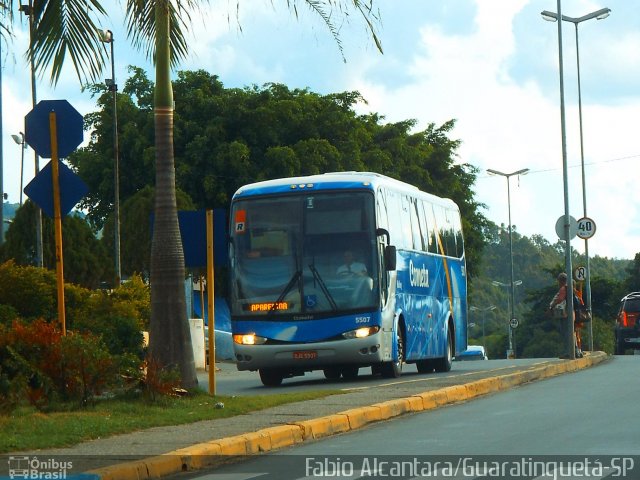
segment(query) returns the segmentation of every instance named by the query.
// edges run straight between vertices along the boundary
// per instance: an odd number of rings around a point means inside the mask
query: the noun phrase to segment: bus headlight
[[[233,335],[233,339],[234,343],[244,345],[260,345],[266,343],[267,338],[256,335],[252,333],[253,334],[237,334]]]
[[[342,335],[345,339],[364,338],[373,335],[379,331],[379,326],[372,326],[370,327],[362,327],[355,330],[343,333]]]

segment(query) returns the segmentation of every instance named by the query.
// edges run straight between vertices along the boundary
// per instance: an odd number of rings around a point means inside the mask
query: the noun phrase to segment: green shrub
[[[0,304],[8,305],[14,308],[22,318],[28,320],[38,318],[43,318],[49,320],[56,318],[57,314],[57,305],[56,282],[54,273],[45,269],[28,266],[18,266],[11,260],[0,265]]]
[[[0,304],[0,324],[10,324],[14,320],[19,317],[18,311],[14,307],[10,305],[4,305]]]
[[[140,326],[140,320],[135,317],[135,309],[126,303],[118,301],[109,294],[103,291],[95,291],[82,303],[77,305],[76,309],[69,312],[69,328],[79,332],[88,333],[101,337],[111,354],[118,355],[129,353],[136,355],[141,359],[143,358],[143,337]]]
[[[142,279],[139,275],[134,275],[125,283],[112,292],[112,297],[119,305],[127,307],[127,311],[122,313],[135,318],[138,322],[141,330],[148,330],[151,313],[150,296],[150,291],[149,287]]]

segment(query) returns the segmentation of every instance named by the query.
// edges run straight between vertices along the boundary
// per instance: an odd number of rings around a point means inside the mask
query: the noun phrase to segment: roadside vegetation
[[[139,395],[130,395],[117,398],[97,400],[79,410],[72,404],[59,403],[52,406],[53,411],[43,412],[34,407],[21,407],[8,414],[0,415],[0,454],[19,451],[69,446],[88,440],[155,427],[185,424],[205,420],[211,420],[231,417],[269,408],[284,404],[321,398],[329,395],[342,393],[334,390],[317,391],[256,396],[238,397],[219,396],[213,397],[200,391],[193,392],[184,396],[163,396],[151,401]],[[224,404],[224,408],[215,407],[220,403]]]
[[[211,396],[199,390],[187,391],[178,388],[180,382],[176,372],[163,370],[147,355],[142,334],[149,322],[149,288],[137,275],[114,291],[92,290],[70,284],[65,286],[67,305],[67,335],[63,336],[57,322],[55,300],[55,276],[51,271],[29,266],[19,266],[11,261],[0,265],[0,432],[0,453],[31,449],[69,446],[86,440],[158,426],[173,425],[233,416],[282,404],[324,397],[338,392],[329,390],[301,393],[243,397]]]

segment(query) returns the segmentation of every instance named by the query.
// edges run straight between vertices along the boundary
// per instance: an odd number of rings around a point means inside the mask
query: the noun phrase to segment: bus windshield
[[[232,315],[248,318],[300,319],[300,315],[307,315],[311,318],[348,311],[370,310],[379,307],[378,278],[379,272],[376,246],[373,193],[367,192],[349,192],[342,191],[295,195],[259,197],[235,201],[232,208],[231,276],[232,284]]]

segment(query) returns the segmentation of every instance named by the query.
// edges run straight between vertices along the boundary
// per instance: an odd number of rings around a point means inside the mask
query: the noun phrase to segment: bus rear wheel
[[[380,371],[382,377],[387,378],[397,378],[401,375],[404,359],[404,339],[402,333],[402,331],[399,327],[397,334],[397,351],[398,353],[396,361],[387,362],[382,364]]]
[[[453,352],[453,340],[451,334],[451,330],[448,330],[447,335],[447,343],[445,351],[445,356],[436,360],[434,365],[436,372],[446,372],[450,371],[452,366]]]
[[[262,382],[264,386],[273,387],[281,385],[283,378],[283,374],[279,371],[275,369],[259,369],[259,375]]]

